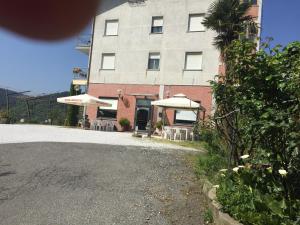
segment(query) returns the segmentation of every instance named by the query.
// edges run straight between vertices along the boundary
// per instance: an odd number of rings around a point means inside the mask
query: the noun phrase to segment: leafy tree
[[[78,122],[78,116],[80,107],[75,105],[69,105],[68,108],[67,113],[67,117],[65,122],[65,126],[77,126]],[[80,94],[81,92],[80,90],[78,91],[75,90],[75,86],[72,84],[71,83],[70,92],[70,96],[72,96]]]
[[[252,5],[250,1],[230,0],[216,0],[210,7],[208,13],[203,22],[203,23],[207,28],[215,31],[217,35],[214,39],[214,44],[221,52],[221,56],[224,63],[223,67],[225,71],[219,78],[224,84],[228,90],[235,87],[236,82],[233,76],[226,73],[230,70],[230,63],[227,54],[228,49],[232,42],[239,39],[243,34],[250,30],[252,33],[256,33],[256,26],[252,16],[246,14]],[[232,158],[235,165],[238,161],[238,149],[240,146],[240,134],[236,128],[238,125],[238,115],[232,102],[232,96],[227,96],[226,101],[222,102],[218,104],[215,113],[215,120],[218,130],[224,137],[230,152],[229,164],[231,164]]]

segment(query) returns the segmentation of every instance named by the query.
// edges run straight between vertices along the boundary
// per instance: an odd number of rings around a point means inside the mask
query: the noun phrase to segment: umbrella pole
[[[163,109],[162,114],[163,125],[163,129],[165,126],[165,116],[166,112],[164,107]]]

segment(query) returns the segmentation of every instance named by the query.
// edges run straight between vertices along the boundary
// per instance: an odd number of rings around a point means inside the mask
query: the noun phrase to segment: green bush
[[[198,158],[197,173],[199,176],[203,176],[207,177],[210,181],[214,183],[217,182],[217,176],[220,169],[229,167],[228,166],[228,162],[225,149],[222,147],[224,146],[221,141],[221,139],[216,130],[208,127],[201,126],[198,129],[200,140],[203,144],[204,148],[208,151],[208,153],[204,155],[200,155]]]
[[[126,118],[121,118],[119,121],[120,126],[124,129],[126,130],[129,129],[130,125],[130,121]]]
[[[247,168],[240,169],[236,172],[228,171],[225,176],[219,176],[220,185],[217,191],[217,197],[222,206],[222,210],[228,213],[236,219],[247,225],[297,225],[296,220],[300,221],[300,202],[297,200],[293,200],[290,207],[283,197],[283,189],[280,185],[273,183],[270,179],[272,175],[268,169],[262,170],[263,169],[258,170]],[[264,184],[264,188],[257,189],[260,184]]]
[[[212,224],[214,222],[213,218],[213,214],[211,210],[209,209],[205,211],[203,216],[204,218],[204,223],[207,224]]]
[[[158,121],[157,123],[156,121],[155,128],[156,128],[160,130],[162,129],[163,122],[162,121]]]
[[[299,215],[300,187],[300,118],[299,114],[300,98],[300,42],[294,42],[285,47],[277,46],[271,49],[268,43],[262,45],[261,50],[257,51],[257,45],[250,42],[236,41],[226,50],[226,75],[222,77],[222,82],[214,81],[212,85],[217,107],[214,119],[218,130],[227,145],[232,162],[232,166],[243,165],[241,158],[246,153],[250,155],[248,163],[253,169],[242,171],[237,174],[232,173],[227,179],[219,182],[218,198],[225,211],[245,224],[258,224],[269,225],[293,224],[300,223]],[[214,138],[210,135],[203,136],[209,141]]]
[[[197,175],[207,177],[212,183],[216,183],[218,181],[217,176],[220,169],[226,168],[227,164],[227,160],[222,156],[217,154],[210,153],[208,154],[199,156],[198,161]]]

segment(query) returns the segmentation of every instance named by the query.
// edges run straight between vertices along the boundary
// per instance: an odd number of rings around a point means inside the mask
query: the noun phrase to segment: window
[[[154,17],[153,16],[152,21],[151,33],[162,33],[163,31],[163,17]]]
[[[151,70],[159,70],[160,68],[160,53],[151,53],[149,54],[148,69]]]
[[[202,53],[200,52],[188,52],[187,54],[186,52],[185,69],[186,70],[201,70],[202,68]]]
[[[100,100],[104,102],[110,103],[113,106],[109,107],[103,107],[105,106],[98,107],[97,114],[97,118],[105,118],[116,119],[117,117],[117,111],[118,103],[118,99],[112,98],[103,98],[99,97]]]
[[[175,113],[174,123],[177,124],[191,124],[195,122],[196,122],[197,118],[197,111],[178,110],[176,110]]]
[[[203,24],[202,23],[204,18],[204,14],[191,14],[189,17],[189,27],[188,31],[190,32],[194,32],[205,31],[205,28]]]
[[[114,70],[115,68],[115,54],[111,53],[109,54],[102,54],[102,64],[101,69],[106,70]]]
[[[114,36],[118,35],[118,31],[119,21],[117,20],[107,20],[105,26],[105,36]]]

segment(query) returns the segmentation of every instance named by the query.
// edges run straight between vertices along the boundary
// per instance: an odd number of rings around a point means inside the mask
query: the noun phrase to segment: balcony
[[[87,55],[89,55],[90,50],[91,46],[91,37],[92,39],[91,35],[84,35],[86,36],[82,36],[78,37],[76,46],[76,50],[77,50]]]
[[[73,79],[72,81],[73,85],[84,86],[88,85],[87,84],[87,77],[88,69],[86,68],[74,68],[73,71]]]

